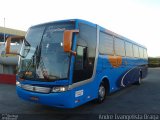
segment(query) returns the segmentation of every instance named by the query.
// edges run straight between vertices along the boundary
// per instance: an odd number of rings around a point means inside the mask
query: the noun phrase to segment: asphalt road
[[[11,115],[8,117],[17,117],[13,115],[18,115],[18,119],[22,119],[23,118],[29,119],[38,117],[46,119],[69,119],[67,120],[73,119],[71,120],[78,119],[90,119],[88,118],[95,119],[99,119],[99,115],[102,114],[120,114],[118,113],[127,114],[143,114],[160,113],[160,68],[149,68],[148,76],[144,79],[143,78],[143,82],[140,86],[134,85],[132,85],[117,92],[112,94],[101,104],[96,104],[92,102],[87,103],[79,107],[72,109],[63,109],[52,107],[36,104],[26,101],[24,101],[18,98],[16,94],[15,87],[14,85],[10,85],[0,84],[0,112],[1,114],[0,119],[4,119],[6,116]],[[48,118],[44,118],[44,116],[46,117]]]

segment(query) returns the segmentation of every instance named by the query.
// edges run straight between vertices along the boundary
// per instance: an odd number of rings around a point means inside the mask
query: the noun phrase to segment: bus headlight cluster
[[[26,90],[37,92],[45,93],[49,93],[50,91],[53,92],[63,92],[67,91],[69,87],[67,86],[56,86],[52,88],[44,87],[34,86],[26,84],[25,85],[20,83],[19,81],[16,81],[16,86],[19,87],[20,87]]]
[[[21,87],[21,83],[18,81],[16,81],[16,86]]]
[[[68,90],[68,86],[57,86],[52,88],[52,92],[64,92]]]

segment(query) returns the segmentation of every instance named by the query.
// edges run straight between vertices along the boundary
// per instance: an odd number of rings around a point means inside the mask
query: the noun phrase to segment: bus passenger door
[[[86,58],[88,58],[87,55],[87,47],[81,46],[77,46],[77,53],[75,63],[73,78],[73,83],[82,81],[88,79],[92,74],[90,71],[90,67],[91,67],[89,63],[89,59]]]

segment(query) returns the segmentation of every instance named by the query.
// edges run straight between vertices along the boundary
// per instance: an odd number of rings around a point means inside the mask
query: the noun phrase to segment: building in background
[[[12,36],[17,36],[15,35],[22,36],[23,36],[27,33],[24,31],[19,30],[8,28],[0,27],[0,42],[4,42],[4,34],[6,39],[7,37]]]
[[[5,43],[7,39],[8,38],[12,36],[25,36],[26,32],[24,31],[8,28],[0,27],[0,83],[7,83],[5,82],[9,83],[14,81],[15,83],[15,80],[16,68],[18,61],[18,56],[14,55],[15,56],[11,55],[6,56],[4,53],[5,53]],[[15,40],[14,40],[10,47],[10,49],[15,48],[20,49],[20,44]]]

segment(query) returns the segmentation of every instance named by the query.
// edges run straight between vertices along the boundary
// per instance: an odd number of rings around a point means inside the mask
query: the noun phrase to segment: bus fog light
[[[16,85],[17,87],[21,87],[21,83],[18,81],[16,81]]]
[[[58,87],[54,87],[52,88],[52,92],[64,92],[68,90],[68,86],[60,86]]]

